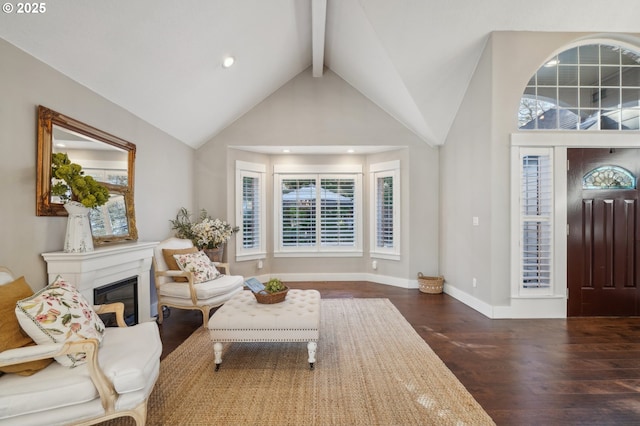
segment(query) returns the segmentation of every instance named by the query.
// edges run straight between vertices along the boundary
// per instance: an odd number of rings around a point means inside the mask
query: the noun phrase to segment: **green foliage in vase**
[[[271,278],[265,285],[265,290],[270,293],[273,293],[285,290],[286,287],[284,285],[278,278]]]
[[[191,218],[191,214],[186,208],[182,207],[177,214],[175,219],[170,221],[172,228],[175,232],[176,238],[187,239],[194,241],[197,240],[192,229],[193,224]]]
[[[60,197],[63,203],[70,201],[77,201],[89,208],[94,208],[105,204],[109,198],[109,192],[107,188],[99,183],[91,176],[85,176],[84,172],[79,164],[72,163],[66,153],[54,153],[52,156],[52,177],[59,180],[52,185],[51,194]]]

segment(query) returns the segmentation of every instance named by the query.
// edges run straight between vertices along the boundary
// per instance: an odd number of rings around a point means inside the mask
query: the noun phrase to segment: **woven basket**
[[[272,304],[279,303],[284,301],[289,290],[287,286],[284,290],[277,292],[273,293],[269,293],[264,290],[258,293],[253,293],[258,303],[263,304]]]
[[[437,277],[425,276],[420,272],[418,273],[419,289],[422,293],[434,294],[439,294],[443,292],[444,277],[442,276]]]

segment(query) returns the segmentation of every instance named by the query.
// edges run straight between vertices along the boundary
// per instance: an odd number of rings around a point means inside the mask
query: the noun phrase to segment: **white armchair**
[[[229,275],[229,265],[225,263],[213,262],[217,269],[223,269],[224,274],[212,280],[198,283],[193,273],[170,268],[167,261],[173,254],[191,251],[197,251],[194,247],[192,241],[187,239],[170,238],[159,243],[154,249],[153,266],[155,283],[158,299],[158,324],[163,322],[163,306],[185,309],[200,310],[203,315],[203,326],[207,327],[210,310],[221,305],[243,289],[244,283],[244,277],[235,275]]]
[[[86,353],[86,363],[70,368],[54,362],[32,375],[5,374],[0,377],[0,425],[64,425],[68,424],[87,425],[122,416],[132,416],[137,425],[145,425],[148,398],[158,378],[162,348],[157,324],[149,322],[127,327],[123,317],[124,305],[120,303],[93,307],[97,313],[115,312],[119,327],[106,328],[100,345],[95,338],[62,343],[41,344],[0,351],[0,368],[30,361],[51,358],[66,354]],[[0,268],[0,285],[14,281],[13,274],[5,268]]]

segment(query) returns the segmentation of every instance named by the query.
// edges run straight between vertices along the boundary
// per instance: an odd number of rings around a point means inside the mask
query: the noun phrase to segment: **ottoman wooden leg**
[[[310,367],[311,370],[315,369],[314,368],[314,364],[316,360],[315,357],[316,353],[317,343],[312,341],[307,343],[309,344],[307,346],[308,350],[308,354],[309,356],[308,360]]]
[[[218,342],[214,342],[214,350],[215,362],[216,366],[215,367],[215,371],[218,371],[222,360],[221,356],[223,347],[222,343]]]

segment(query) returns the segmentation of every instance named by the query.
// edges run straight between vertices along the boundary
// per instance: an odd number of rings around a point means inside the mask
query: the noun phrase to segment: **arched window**
[[[583,189],[636,189],[636,178],[627,170],[618,166],[602,166],[591,170],[583,176],[582,181]]]
[[[601,44],[590,44],[569,49],[550,59],[531,77],[521,99],[518,115],[520,129],[610,130],[640,130],[640,54],[620,46]]]

